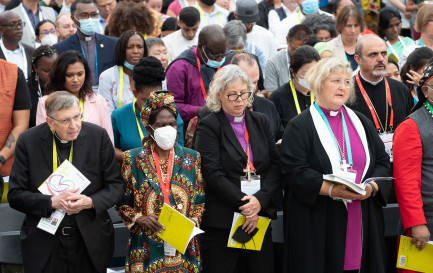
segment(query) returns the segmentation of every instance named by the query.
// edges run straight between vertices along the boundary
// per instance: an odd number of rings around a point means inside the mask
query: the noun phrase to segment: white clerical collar
[[[383,79],[385,77],[383,77],[378,81],[374,82],[367,80],[362,74],[360,70],[360,74],[363,80],[373,85],[374,86],[375,86],[380,83]]]
[[[332,111],[331,109],[330,113],[330,117],[331,115],[333,117],[338,115],[339,111]]]
[[[245,116],[241,116],[239,117],[234,117],[234,122],[242,122],[243,121],[243,117]]]
[[[64,140],[63,140],[58,136],[56,132],[54,132],[55,137],[63,144],[65,144],[69,142]]]

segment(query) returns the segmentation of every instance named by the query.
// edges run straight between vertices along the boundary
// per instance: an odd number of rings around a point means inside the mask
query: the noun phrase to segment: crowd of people
[[[433,5],[408,1],[370,1],[368,7],[360,0],[173,0],[71,0],[0,0],[0,193],[12,208],[26,215],[21,231],[21,248],[24,272],[106,272],[111,261],[114,247],[113,223],[106,209],[114,207],[130,233],[125,255],[124,272],[244,272],[277,273],[271,225],[257,237],[260,219],[277,219],[277,211],[283,211],[283,273],[312,273],[397,272],[387,265],[396,259],[397,236],[391,246],[385,240],[383,206],[398,202],[401,217],[399,233],[413,238],[412,243],[421,251],[433,237],[432,134],[429,123],[433,123]],[[204,232],[190,241],[184,254],[159,237],[164,227],[158,218],[165,203],[189,219]],[[45,195],[38,188],[66,159],[91,182],[84,190],[60,182],[59,194]],[[229,247],[236,212],[246,217],[235,237],[261,246],[257,251]],[[339,177],[364,187],[365,192],[357,193],[331,179]],[[47,217],[56,228],[51,235],[40,226]],[[377,26],[365,23],[367,16],[376,20]],[[62,219],[52,218],[60,211]]]

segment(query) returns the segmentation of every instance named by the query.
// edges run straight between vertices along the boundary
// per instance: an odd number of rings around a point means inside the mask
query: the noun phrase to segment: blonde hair
[[[352,72],[349,62],[340,59],[335,57],[329,57],[321,60],[311,68],[307,71],[306,80],[311,89],[311,91],[315,97],[320,97],[323,87],[323,83],[326,79],[331,73],[345,73],[351,76]],[[347,101],[346,102],[350,103],[354,102],[356,98],[353,83],[351,80],[350,89],[350,93]]]
[[[214,76],[212,81],[209,87],[208,96],[206,102],[208,109],[212,112],[219,112],[221,109],[221,102],[218,97],[218,94],[222,94],[228,86],[232,86],[237,84],[240,82],[245,83],[247,86],[248,92],[253,92],[254,94],[255,88],[254,84],[250,80],[248,76],[240,67],[236,65],[231,64],[225,66],[218,71]],[[253,94],[247,100],[247,107],[252,107],[253,99]]]
[[[423,32],[425,29],[426,24],[427,26],[428,20],[433,19],[433,5],[425,5],[419,9],[416,15],[414,29],[418,32]]]

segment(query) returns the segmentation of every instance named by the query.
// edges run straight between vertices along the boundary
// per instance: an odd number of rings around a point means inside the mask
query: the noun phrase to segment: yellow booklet
[[[400,236],[400,242],[397,260],[397,268],[418,271],[418,272],[433,273],[433,242],[429,241],[426,245],[424,249],[420,251],[416,248],[415,244],[411,244],[412,238],[404,236]]]
[[[162,224],[165,229],[161,233],[156,235],[159,237],[177,250],[181,253],[184,254],[189,243],[192,238],[197,235],[204,232],[204,231],[196,227],[194,222],[173,208],[164,203],[159,217],[158,222]]]
[[[229,238],[227,246],[233,248],[242,248],[244,249],[260,251],[262,246],[264,237],[267,229],[271,221],[269,218],[263,217],[259,217],[257,225],[258,230],[251,240],[244,245],[236,241],[232,238],[237,228],[245,223],[246,217],[239,213],[235,212],[233,220]]]

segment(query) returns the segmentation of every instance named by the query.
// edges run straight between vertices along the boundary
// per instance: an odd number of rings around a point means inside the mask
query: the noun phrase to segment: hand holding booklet
[[[374,177],[366,179],[366,180],[359,184],[357,184],[346,178],[337,174],[326,174],[328,175],[323,175],[323,179],[331,182],[337,184],[345,185],[348,189],[356,193],[363,195],[367,194],[366,193],[365,189],[368,183],[372,181],[381,180],[391,180],[395,178],[391,177]]]
[[[77,169],[66,159],[39,187],[38,189],[42,194],[55,196],[61,193],[66,190],[70,190],[79,188],[77,193],[80,194],[91,182]],[[54,235],[58,228],[65,215],[64,210],[56,209],[51,215],[50,217],[45,218],[41,218],[37,226],[39,228],[49,233]]]
[[[170,206],[164,203],[160,214],[158,220],[164,227],[161,233],[156,235],[159,237],[171,246],[173,247],[181,253],[184,254],[189,243],[193,237],[204,232],[204,231],[196,227],[194,222]]]

